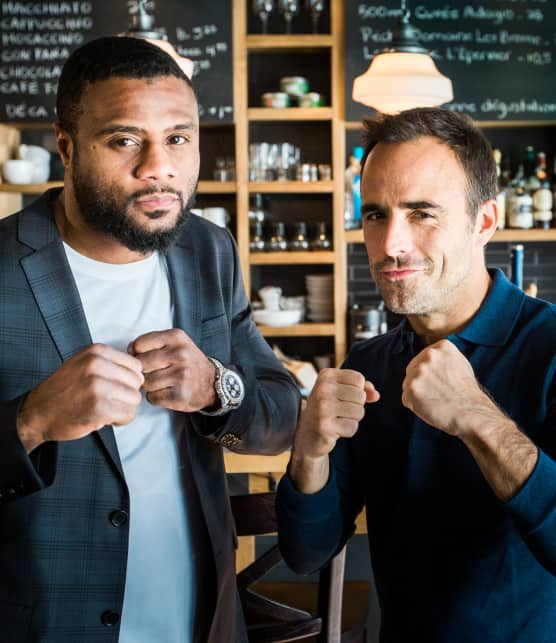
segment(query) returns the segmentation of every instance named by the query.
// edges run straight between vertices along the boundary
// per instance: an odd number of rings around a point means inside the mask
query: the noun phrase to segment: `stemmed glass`
[[[318,24],[320,16],[324,9],[324,0],[306,0],[306,4],[307,8],[311,13],[312,25],[312,33],[317,35],[318,31]]]
[[[299,8],[299,4],[298,0],[278,0],[279,9],[284,15],[286,23],[286,34],[291,34],[291,25],[293,16],[298,12]]]
[[[260,17],[261,22],[262,26],[262,33],[266,35],[268,32],[268,24],[269,14],[273,11],[274,5],[274,0],[253,0],[252,7],[253,5],[253,12]]]

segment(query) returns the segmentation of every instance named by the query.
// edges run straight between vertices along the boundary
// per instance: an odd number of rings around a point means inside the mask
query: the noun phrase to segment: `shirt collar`
[[[459,339],[480,345],[493,346],[502,346],[507,342],[517,321],[526,297],[523,292],[509,281],[500,269],[489,269],[489,273],[492,279],[491,287],[485,299],[477,312],[464,329],[458,333],[446,337],[457,344]],[[411,350],[416,339],[415,333],[405,317],[394,331],[393,346],[392,350],[394,354],[398,354],[407,349]]]

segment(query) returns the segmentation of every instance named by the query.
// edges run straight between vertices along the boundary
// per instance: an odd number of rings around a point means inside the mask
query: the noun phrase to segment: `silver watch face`
[[[243,386],[241,381],[239,377],[234,373],[230,371],[226,371],[223,378],[222,382],[222,386],[225,392],[229,398],[231,403],[238,402],[242,400],[243,392]]]

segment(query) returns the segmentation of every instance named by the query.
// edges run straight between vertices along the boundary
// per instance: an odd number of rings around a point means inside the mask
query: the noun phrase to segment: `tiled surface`
[[[538,296],[556,304],[556,242],[544,242],[542,243],[524,243],[524,286],[535,281],[538,287]],[[375,302],[380,298],[375,284],[370,275],[365,249],[362,243],[348,244],[348,305],[358,304],[363,305]],[[487,248],[487,263],[489,267],[499,267],[508,275],[510,268],[510,243],[491,243]]]

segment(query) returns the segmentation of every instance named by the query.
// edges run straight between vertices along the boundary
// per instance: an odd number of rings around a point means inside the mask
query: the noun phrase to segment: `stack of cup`
[[[333,277],[333,275],[306,275],[305,278],[306,289],[308,294],[307,299],[307,317],[309,321],[320,323],[333,321],[334,317]]]

